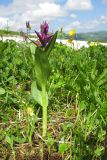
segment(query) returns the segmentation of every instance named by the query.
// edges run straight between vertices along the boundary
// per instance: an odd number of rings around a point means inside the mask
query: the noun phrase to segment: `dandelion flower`
[[[26,111],[28,115],[33,116],[34,114],[34,112],[32,108],[30,107],[28,107]]]
[[[73,29],[69,32],[69,36],[72,36],[76,34],[76,29]]]

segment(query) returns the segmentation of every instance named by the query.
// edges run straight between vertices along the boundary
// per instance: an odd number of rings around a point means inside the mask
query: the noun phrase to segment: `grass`
[[[107,139],[107,124],[106,126],[107,118],[107,70],[107,47],[99,45],[87,48],[82,48],[79,50],[74,50],[71,48],[60,44],[56,44],[49,58],[51,70],[49,81],[47,85],[47,89],[49,97],[48,118],[48,133],[46,138],[42,137],[42,109],[40,105],[36,103],[31,94],[31,83],[33,78],[32,67],[32,62],[30,59],[30,51],[29,44],[20,43],[20,44],[13,41],[8,41],[4,42],[0,41],[0,104],[1,102],[0,111],[0,160],[11,159],[9,160],[16,159],[20,160],[29,159],[41,159],[41,154],[46,159],[80,160],[85,160],[88,156],[88,160],[106,160],[107,152],[107,147],[106,143]],[[32,109],[28,113],[28,108]],[[42,149],[44,146],[44,152]]]

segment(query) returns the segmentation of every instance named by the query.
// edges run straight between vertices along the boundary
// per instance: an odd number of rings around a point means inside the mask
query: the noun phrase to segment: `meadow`
[[[34,47],[34,43],[19,43],[12,40],[8,40],[4,42],[0,40],[0,160],[42,160],[40,159],[49,160],[107,160],[107,47],[100,45],[93,45],[88,48],[82,47],[81,49],[77,50],[71,47],[65,45],[56,43],[48,58],[49,60],[49,65],[46,58],[44,56],[41,63],[42,69],[41,73],[36,79],[41,81],[35,87],[35,74],[39,74],[39,61],[35,55]],[[47,132],[46,130],[42,133],[43,108],[48,103],[47,112]],[[46,87],[47,92],[42,92],[42,105],[41,102],[41,93],[42,91],[40,83],[42,83],[43,78],[47,80]],[[44,98],[48,93],[48,102]]]

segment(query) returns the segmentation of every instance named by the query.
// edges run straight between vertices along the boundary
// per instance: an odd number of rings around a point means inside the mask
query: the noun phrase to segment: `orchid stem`
[[[47,131],[47,109],[46,96],[46,87],[44,84],[42,87],[42,100],[43,114],[43,137],[46,137]]]

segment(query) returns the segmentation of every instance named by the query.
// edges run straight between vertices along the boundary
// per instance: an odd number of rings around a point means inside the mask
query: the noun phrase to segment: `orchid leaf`
[[[58,31],[57,33],[56,31],[48,45],[46,46],[45,51],[47,56],[49,56],[50,53],[54,46],[57,36]]]
[[[35,55],[35,73],[37,81],[42,85],[42,84],[46,84],[48,78],[50,73],[50,67],[48,59],[44,53],[44,51],[43,51],[38,47],[37,47]]]
[[[37,103],[39,103],[42,107],[42,93],[37,87],[36,81],[33,81],[31,87],[31,92],[33,97]]]
[[[37,85],[36,81],[33,81],[31,86],[31,90],[33,98],[35,99],[35,101],[43,107],[42,98],[42,91],[38,89],[40,88],[37,87]],[[48,106],[48,96],[46,92],[46,106]]]

